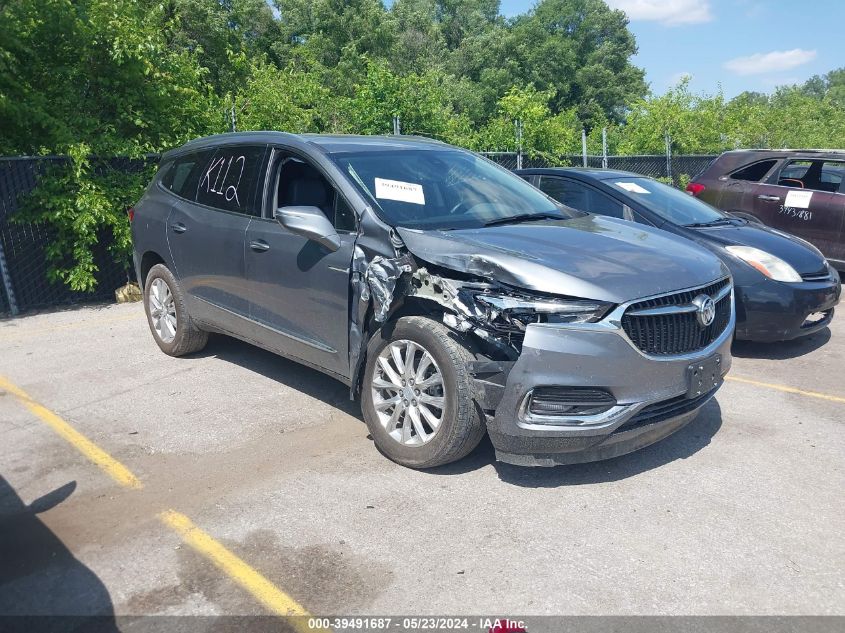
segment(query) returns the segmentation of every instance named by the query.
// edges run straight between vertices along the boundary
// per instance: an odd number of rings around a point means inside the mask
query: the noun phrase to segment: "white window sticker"
[[[424,194],[422,185],[418,184],[379,178],[375,178],[375,194],[376,198],[399,201],[421,205],[425,204]]]
[[[809,207],[813,192],[812,191],[796,190],[790,190],[787,194],[784,204],[785,207],[804,209],[810,208]]]
[[[643,187],[636,183],[628,182],[616,182],[615,184],[619,187],[630,192],[642,194],[649,194],[652,193]]]

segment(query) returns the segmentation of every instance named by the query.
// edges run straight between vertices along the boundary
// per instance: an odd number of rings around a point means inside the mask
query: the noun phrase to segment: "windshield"
[[[491,224],[507,223],[513,217],[515,222],[537,217],[571,218],[582,214],[556,202],[517,176],[483,158],[466,151],[445,148],[420,150],[374,151],[334,155],[334,160],[377,206],[383,219],[393,226],[424,229],[476,228]]]
[[[605,180],[605,183],[620,191],[627,196],[634,198],[648,209],[667,221],[681,225],[690,225],[716,223],[731,220],[725,214],[704,202],[672,187],[651,179],[645,178],[630,177]]]

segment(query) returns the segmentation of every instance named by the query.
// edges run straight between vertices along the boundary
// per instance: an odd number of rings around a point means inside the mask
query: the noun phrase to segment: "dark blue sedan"
[[[616,217],[656,227],[692,240],[712,251],[725,262],[734,277],[737,317],[736,338],[759,341],[776,341],[792,339],[819,331],[830,323],[841,294],[841,282],[838,274],[827,262],[819,250],[800,238],[725,213],[674,188],[652,179],[628,172],[579,168],[521,169],[518,174],[556,200],[570,207],[600,215]]]

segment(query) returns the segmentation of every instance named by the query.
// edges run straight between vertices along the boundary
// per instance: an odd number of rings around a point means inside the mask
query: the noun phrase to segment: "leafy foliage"
[[[499,0],[394,0],[389,7],[377,0],[168,0],[0,0],[0,154],[70,154],[68,166],[43,175],[21,218],[50,225],[56,237],[49,250],[53,276],[78,290],[95,287],[93,249],[99,238],[109,238],[115,257],[128,265],[129,236],[124,209],[139,196],[148,174],[118,175],[92,157],[139,156],[177,146],[188,139],[232,129],[274,129],[298,132],[389,133],[393,116],[400,116],[403,132],[426,135],[475,149],[522,150],[549,160],[580,151],[581,128],[587,129],[589,152],[600,153],[602,128],[606,128],[610,153],[663,153],[667,132],[675,153],[711,153],[738,147],[845,146],[845,67],[767,95],[747,92],[729,101],[722,95],[695,95],[685,81],[663,95],[648,94],[642,70],[631,62],[637,46],[624,14],[600,0],[541,0],[524,14],[508,19],[499,14]]]
[[[72,290],[89,291],[95,289],[97,266],[94,260],[93,248],[101,238],[107,238],[112,253],[118,261],[126,261],[132,248],[126,210],[140,195],[155,169],[147,168],[133,173],[124,169],[111,169],[107,163],[95,164],[90,158],[90,147],[81,142],[68,148],[68,167],[51,170],[27,199],[15,221],[37,222],[47,227],[55,237],[45,251],[51,266],[48,273],[50,280],[65,282]]]

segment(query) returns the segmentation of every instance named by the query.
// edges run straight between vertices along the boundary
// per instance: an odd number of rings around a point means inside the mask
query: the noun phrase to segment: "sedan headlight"
[[[767,277],[777,281],[786,282],[798,282],[802,281],[801,276],[797,273],[793,267],[783,260],[765,251],[749,246],[743,246],[734,245],[726,247],[726,250],[733,255],[744,261]]]
[[[530,323],[590,323],[598,321],[612,308],[613,304],[597,301],[574,299],[539,298],[525,296],[517,296],[486,292],[475,295],[476,304],[484,313],[486,320],[497,329],[512,331],[523,331]]]

